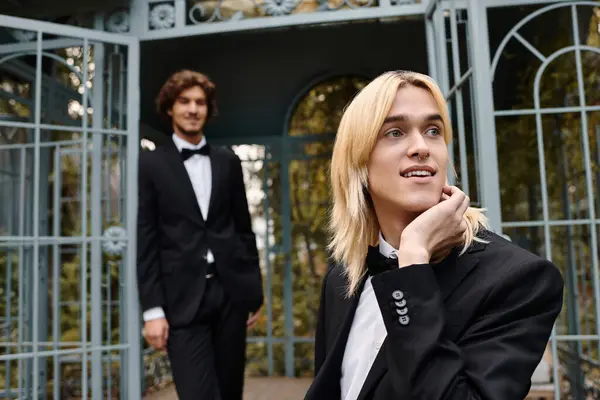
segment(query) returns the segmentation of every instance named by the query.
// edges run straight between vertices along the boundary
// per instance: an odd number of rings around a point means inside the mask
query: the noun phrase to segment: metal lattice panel
[[[74,396],[101,398],[140,398],[140,331],[134,271],[127,266],[135,265],[135,223],[138,138],[138,42],[134,38],[16,18],[0,16],[0,115],[0,190],[9,200],[1,204],[0,218],[1,348],[0,363],[2,396],[25,398],[68,398]]]

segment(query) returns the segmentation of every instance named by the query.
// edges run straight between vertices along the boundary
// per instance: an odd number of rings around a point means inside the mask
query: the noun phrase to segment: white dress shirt
[[[212,186],[212,173],[210,160],[209,156],[195,154],[183,162],[186,169],[199,205],[204,220],[207,219],[209,203]],[[172,139],[179,152],[184,148],[192,149],[192,150],[201,148],[207,144],[205,136],[198,145],[194,145],[186,141],[173,133]],[[143,314],[144,321],[165,317],[164,310],[160,307],[156,307],[145,311]],[[214,257],[209,248],[207,255],[207,261],[209,264],[214,262]]]
[[[352,324],[346,345],[342,363],[340,384],[342,400],[355,400],[358,396],[370,369],[387,335],[384,322],[371,282],[371,277],[368,277],[363,288]],[[390,244],[386,242],[380,232],[379,239],[379,252],[387,258],[397,258],[396,251]]]

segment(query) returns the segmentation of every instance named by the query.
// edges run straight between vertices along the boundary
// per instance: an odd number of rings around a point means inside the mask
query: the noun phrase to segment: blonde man
[[[530,379],[541,358],[562,304],[563,279],[555,266],[488,231],[486,219],[480,210],[469,207],[469,199],[459,188],[447,186],[448,145],[452,135],[446,102],[438,86],[427,76],[412,72],[397,71],[382,74],[362,90],[349,105],[342,118],[334,147],[331,169],[333,195],[331,251],[338,263],[328,271],[323,285],[316,338],[315,379],[306,396],[306,400],[393,400],[515,400],[525,398],[530,387]]]

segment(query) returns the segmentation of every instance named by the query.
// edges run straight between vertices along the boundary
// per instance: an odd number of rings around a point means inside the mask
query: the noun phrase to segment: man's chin
[[[432,197],[428,198],[424,198],[419,195],[419,198],[411,199],[406,199],[399,204],[400,207],[407,212],[418,214],[420,214],[428,210],[439,203],[439,198],[435,199]]]
[[[195,128],[193,129],[181,129],[181,131],[184,135],[189,136],[196,136],[200,134],[201,133],[201,129]]]

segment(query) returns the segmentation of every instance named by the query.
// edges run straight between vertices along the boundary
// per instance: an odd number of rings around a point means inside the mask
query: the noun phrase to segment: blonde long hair
[[[452,135],[452,128],[445,99],[437,84],[429,76],[409,71],[392,71],[380,75],[360,91],[347,107],[341,119],[334,145],[330,170],[333,200],[329,224],[332,237],[329,247],[335,260],[343,264],[348,281],[347,294],[353,295],[366,272],[365,259],[369,245],[377,245],[380,227],[371,202],[364,188],[368,187],[368,176],[367,165],[381,127],[391,108],[399,88],[410,85],[429,90],[440,109],[444,127],[444,141],[449,145]],[[474,241],[484,241],[476,237],[480,228],[488,228],[487,219],[481,210],[469,207],[464,216],[468,228],[464,236],[464,241],[461,256]],[[446,255],[434,255],[433,259],[439,258]]]

